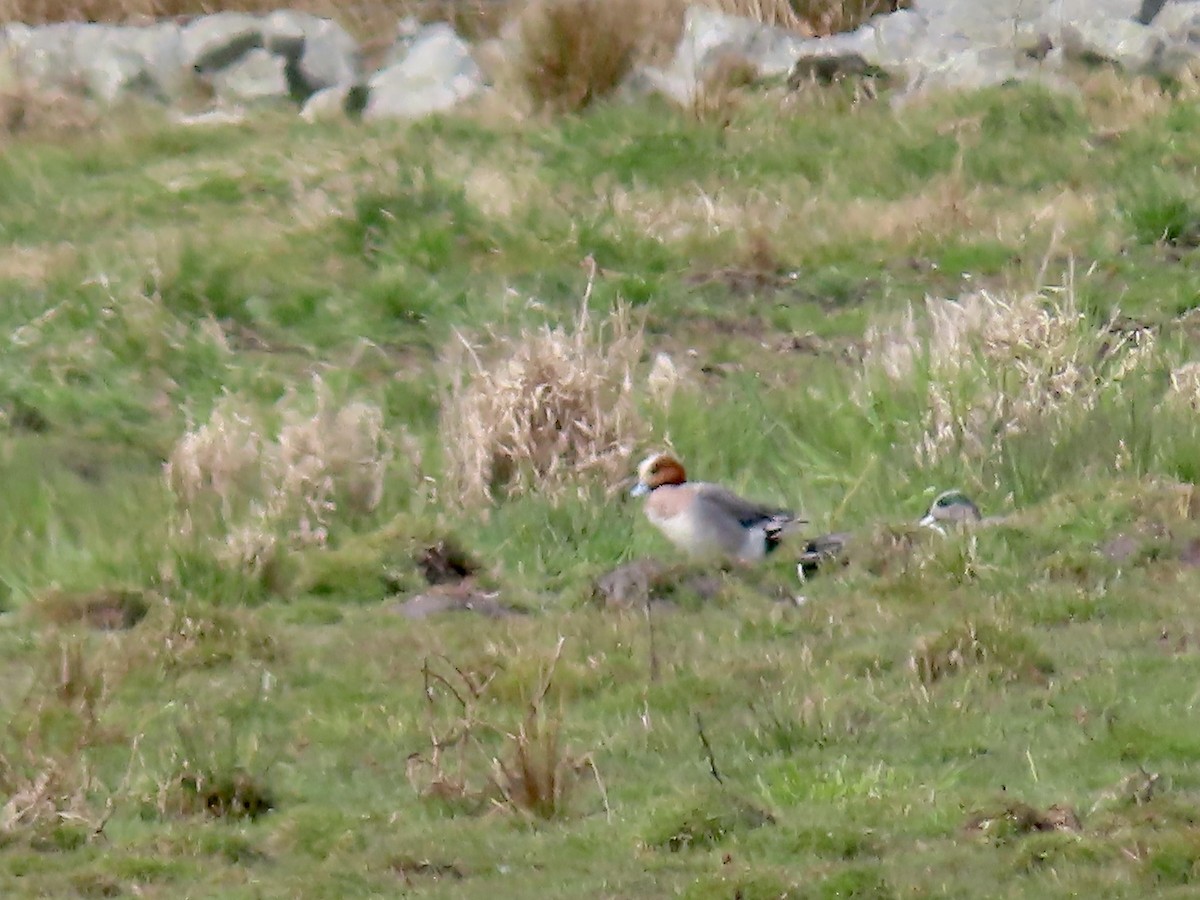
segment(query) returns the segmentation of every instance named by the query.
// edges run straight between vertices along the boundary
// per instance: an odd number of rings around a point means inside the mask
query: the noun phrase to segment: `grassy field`
[[[1200,877],[1200,732],[1197,728],[1200,373],[1194,366],[1198,293],[1200,107],[1159,86],[1092,71],[1075,98],[1026,87],[923,100],[896,111],[847,87],[726,92],[700,108],[600,105],[580,116],[517,118],[490,107],[411,125],[308,125],[268,112],[246,126],[182,129],[134,113],[80,133],[38,129],[6,139],[0,157],[0,472],[0,892],[6,897],[596,897],[1191,896]],[[806,511],[816,530],[853,528],[860,537],[850,564],[800,585],[793,542],[752,573],[721,573],[704,600],[688,577],[653,614],[596,607],[596,576],[640,556],[679,560],[616,487],[643,454],[669,441],[695,475]],[[527,615],[403,618],[394,604],[425,589],[421,555],[442,541],[456,542],[480,567],[478,582]],[[940,539],[907,528],[941,488],[961,487],[1002,524]]]

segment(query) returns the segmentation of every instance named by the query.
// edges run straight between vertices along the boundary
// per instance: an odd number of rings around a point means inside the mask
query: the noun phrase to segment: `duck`
[[[978,525],[983,526],[1002,523],[1009,519],[1004,516],[984,517],[979,508],[964,492],[958,489],[944,490],[936,496],[923,516],[917,520],[916,526],[934,531],[944,537],[949,529]],[[813,575],[821,568],[833,562],[847,563],[847,547],[855,541],[855,535],[851,532],[834,532],[815,537],[807,541],[798,561],[797,572],[802,581]]]
[[[675,546],[694,558],[730,561],[746,564],[760,561],[777,549],[786,534],[807,521],[790,510],[745,499],[727,488],[713,483],[688,481],[684,466],[673,454],[659,451],[647,456],[638,466],[635,484],[630,493],[635,497],[645,496],[644,511],[648,520]]]
[[[981,523],[984,519],[977,505],[966,496],[960,489],[950,489],[942,492],[934,499],[926,513],[918,522],[919,526],[933,529],[944,536],[946,532],[943,525],[958,526],[970,523]]]

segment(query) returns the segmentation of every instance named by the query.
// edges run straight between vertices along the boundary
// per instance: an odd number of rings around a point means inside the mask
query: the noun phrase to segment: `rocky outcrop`
[[[338,23],[305,13],[282,10],[263,16],[229,12],[197,18],[182,28],[185,67],[213,90],[218,99],[235,102],[251,102],[267,100],[294,100],[302,103],[315,94],[332,88],[348,89],[362,80],[360,54],[356,41]]]
[[[815,63],[825,62],[835,73],[845,67],[875,66],[905,85],[909,94],[933,88],[968,88],[1032,78],[1054,79],[1066,62],[1113,64],[1134,73],[1172,77],[1200,55],[1200,44],[1189,28],[1200,16],[1200,3],[1173,0],[1165,5],[1157,0],[990,0],[985,4],[970,0],[917,0],[911,9],[877,17],[853,33],[804,43],[792,74],[793,83],[807,76]]]
[[[104,102],[111,102],[128,95],[132,95],[168,102],[178,97],[186,85],[187,77],[183,67],[184,51],[181,30],[175,25],[165,24],[142,27],[107,26],[90,24],[57,24],[37,27],[6,25],[0,33],[0,54],[7,57],[14,72],[45,88],[82,90]]]
[[[305,13],[282,10],[265,15],[231,12],[201,16],[185,22],[166,22],[143,27],[72,23],[32,26],[13,24],[0,27],[0,60],[20,78],[40,87],[78,91],[105,105],[133,98],[170,104],[211,94],[217,108],[230,109],[267,102],[299,104],[306,120],[362,114],[372,118],[411,118],[447,110],[484,89],[486,83],[465,42],[443,23],[425,26],[406,21],[383,69],[371,74],[364,72],[358,42],[336,22]],[[194,116],[180,116],[177,121],[199,120]]]
[[[749,63],[761,78],[788,74],[807,42],[803,36],[783,29],[764,26],[750,19],[729,15],[701,6],[694,6],[687,9],[682,33],[672,61],[666,68],[640,67],[633,72],[626,86],[632,93],[657,92],[685,106],[691,105],[704,83],[706,74],[718,65],[723,58],[734,57]]]
[[[811,79],[826,81],[842,76],[883,76],[900,85],[902,97],[937,88],[967,89],[1032,78],[1061,83],[1060,73],[1066,61],[1113,64],[1131,72],[1171,77],[1200,57],[1200,2],[1190,0],[916,0],[909,8],[877,16],[853,32],[822,38],[811,38],[696,7],[689,8],[684,31],[671,64],[663,68],[641,68],[631,78],[626,88],[636,93],[654,91],[686,104],[724,57],[732,55],[752,67],[760,79],[787,74],[793,87]]]
[[[438,23],[424,28],[411,39],[403,41],[393,52],[392,62],[371,77],[364,114],[367,119],[390,118],[415,118],[449,109],[480,92],[484,85],[483,73],[473,58],[468,45],[449,25]]]

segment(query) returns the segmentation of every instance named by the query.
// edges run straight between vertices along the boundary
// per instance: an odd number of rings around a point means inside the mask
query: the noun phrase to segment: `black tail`
[[[781,513],[773,517],[763,525],[766,546],[765,553],[769,554],[776,550],[786,535],[798,525],[806,524],[806,520],[796,517],[789,513]]]

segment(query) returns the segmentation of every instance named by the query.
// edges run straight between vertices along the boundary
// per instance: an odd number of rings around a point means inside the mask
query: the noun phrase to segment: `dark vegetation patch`
[[[1020,801],[1008,801],[996,808],[978,812],[971,815],[963,826],[965,833],[984,837],[991,843],[1002,844],[1026,835],[1039,832],[1064,832],[1077,833],[1082,831],[1082,824],[1077,813],[1071,807],[1055,804],[1046,809],[1041,809]]]
[[[735,834],[742,835],[759,828],[777,823],[775,816],[752,801],[726,791],[714,791],[699,804],[682,811],[672,811],[661,814],[646,831],[644,842],[648,847],[676,852],[704,849],[720,844],[729,836]]]
[[[467,876],[463,868],[454,863],[440,862],[406,856],[401,856],[391,861],[390,867],[407,887],[412,887],[427,881],[439,882],[444,880],[461,881]]]
[[[75,593],[59,590],[49,592],[34,600],[34,608],[39,617],[59,626],[82,623],[91,628],[104,631],[125,630],[132,628],[143,620],[151,609],[153,598],[144,591],[125,589],[100,589],[92,591]]]
[[[173,799],[166,808],[177,815],[188,816],[204,813],[215,818],[254,820],[276,808],[276,801],[272,792],[259,778],[245,771],[186,773],[178,776]]]
[[[461,581],[479,571],[479,565],[454,539],[444,538],[421,550],[417,557],[416,562],[427,582],[431,585],[436,585]]]

